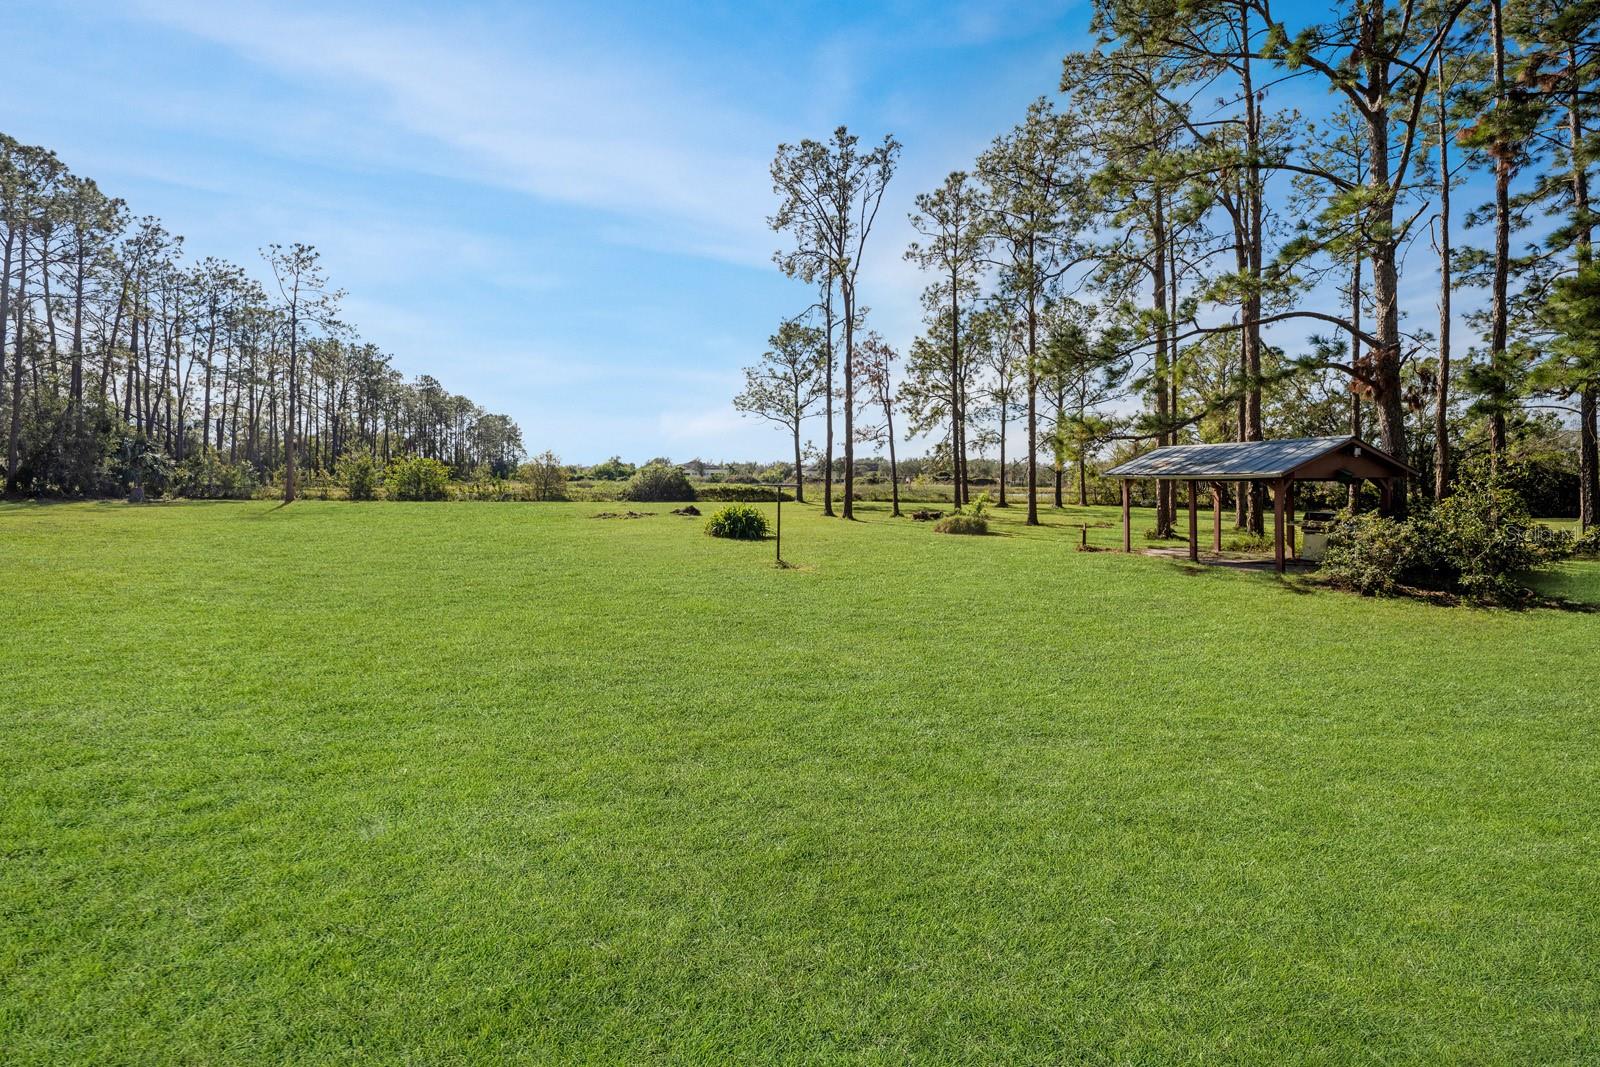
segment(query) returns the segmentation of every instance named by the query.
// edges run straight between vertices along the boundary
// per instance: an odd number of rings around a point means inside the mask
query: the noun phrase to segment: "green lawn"
[[[851,525],[785,506],[786,571],[766,544],[719,543],[660,504],[644,520],[591,519],[609,505],[296,503],[0,506],[0,1042],[5,1064],[589,1062],[1594,1063],[1600,1055],[1600,617],[1565,611],[1493,612],[1361,599],[1263,575],[1071,549],[1075,511],[1025,531],[1014,507],[993,538],[946,538],[874,507]],[[1572,564],[1549,582],[1565,596],[1600,601],[1600,564]]]

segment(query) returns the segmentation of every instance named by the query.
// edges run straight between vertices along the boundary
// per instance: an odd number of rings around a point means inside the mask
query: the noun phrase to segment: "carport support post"
[[[1212,497],[1212,503],[1213,549],[1214,553],[1220,554],[1222,550],[1222,484],[1214,482],[1211,487]]]
[[[1125,553],[1131,553],[1131,505],[1130,484],[1128,479],[1124,478],[1121,482],[1121,492],[1123,535],[1123,549]]]
[[[1275,571],[1281,574],[1285,571],[1285,512],[1287,481],[1278,480],[1273,483],[1274,517],[1274,557]]]
[[[1296,531],[1294,521],[1296,512],[1295,491],[1295,482],[1291,479],[1286,483],[1287,497],[1287,537],[1288,553],[1290,558],[1298,558],[1296,543]]]
[[[1197,515],[1198,483],[1194,480],[1188,480],[1188,515],[1189,537],[1189,557],[1191,561],[1198,562],[1198,534]]]

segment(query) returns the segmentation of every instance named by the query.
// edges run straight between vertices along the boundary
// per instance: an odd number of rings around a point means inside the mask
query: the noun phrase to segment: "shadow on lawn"
[[[1561,584],[1564,575],[1531,575],[1533,586],[1519,600],[1498,602],[1472,602],[1449,592],[1405,586],[1400,587],[1398,595],[1381,599],[1422,603],[1440,607],[1468,607],[1517,612],[1548,610],[1582,614],[1600,614],[1600,601],[1574,598],[1536,586]],[[1216,579],[1229,574],[1243,575],[1259,582],[1270,583],[1295,596],[1309,596],[1324,592],[1336,595],[1360,596],[1320,578],[1310,568],[1285,575],[1273,573],[1271,561],[1225,561],[1198,564],[1183,559],[1170,561],[1185,576]]]

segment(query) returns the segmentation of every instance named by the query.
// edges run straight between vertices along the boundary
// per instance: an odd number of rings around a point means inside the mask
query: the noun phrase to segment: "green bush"
[[[345,487],[348,501],[371,501],[377,498],[381,472],[373,456],[364,450],[342,456],[338,466],[338,477]]]
[[[984,492],[957,511],[936,522],[933,528],[936,533],[971,535],[984,535],[988,533],[986,513],[989,505],[988,493]]]
[[[1573,546],[1573,554],[1585,557],[1600,557],[1600,526],[1593,526],[1584,534],[1575,540]]]
[[[559,457],[548,450],[520,466],[518,476],[526,487],[527,498],[536,501],[566,500],[567,472]]]
[[[407,501],[434,501],[447,499],[449,483],[449,467],[437,460],[425,457],[413,457],[393,462],[385,469],[384,478],[386,493],[389,499]]]
[[[173,495],[193,499],[250,499],[258,484],[254,468],[247,463],[229,464],[217,453],[207,449],[202,453],[191,455],[173,469],[169,477],[167,491]]]
[[[780,498],[786,502],[795,499],[787,490],[779,491],[770,486],[742,484],[699,485],[696,490],[698,499],[706,501],[770,502]]]
[[[1320,570],[1322,576],[1336,586],[1370,596],[1392,596],[1399,592],[1401,584],[1416,575],[1425,555],[1413,525],[1373,514],[1359,514],[1342,518],[1331,530]]]
[[[662,464],[652,464],[638,470],[630,480],[622,495],[622,499],[631,502],[657,502],[690,501],[696,499],[696,492],[683,471],[679,468]]]
[[[1416,521],[1422,528],[1433,558],[1429,559],[1437,582],[1474,600],[1509,600],[1523,592],[1515,576],[1571,556],[1575,538],[1533,521],[1523,500],[1507,479],[1491,475],[1465,480],[1458,490]]]
[[[934,524],[933,529],[935,533],[970,535],[983,535],[988,533],[987,519],[982,516],[965,513],[957,513],[946,516]]]
[[[1533,522],[1521,497],[1503,476],[1481,474],[1465,478],[1451,495],[1431,509],[1403,521],[1370,515],[1344,516],[1331,531],[1321,573],[1334,584],[1368,595],[1393,595],[1407,586],[1438,590],[1482,602],[1506,602],[1525,594],[1517,576],[1571,556],[1575,546],[1573,535]]]
[[[714,513],[706,524],[706,530],[711,536],[747,540],[760,540],[768,534],[768,524],[764,514],[752,505],[745,503],[733,503],[724,506]]]
[[[607,481],[617,481],[627,479],[636,471],[633,464],[626,463],[617,456],[613,456],[603,463],[595,465],[588,470],[587,475],[591,479]]]

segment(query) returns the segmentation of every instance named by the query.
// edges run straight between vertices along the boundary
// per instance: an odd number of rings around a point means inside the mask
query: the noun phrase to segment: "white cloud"
[[[419,171],[461,177],[625,216],[652,241],[693,253],[744,262],[764,261],[771,243],[762,221],[771,205],[764,150],[778,139],[763,123],[730,104],[675,84],[639,59],[612,48],[600,54],[552,37],[519,41],[520,51],[500,43],[487,28],[443,20],[376,23],[319,9],[219,6],[182,0],[148,0],[140,10],[159,22],[234,50],[285,77],[329,82],[371,98],[370,114],[399,135],[421,135],[425,149],[408,160]],[[331,130],[324,143],[339,147]]]

